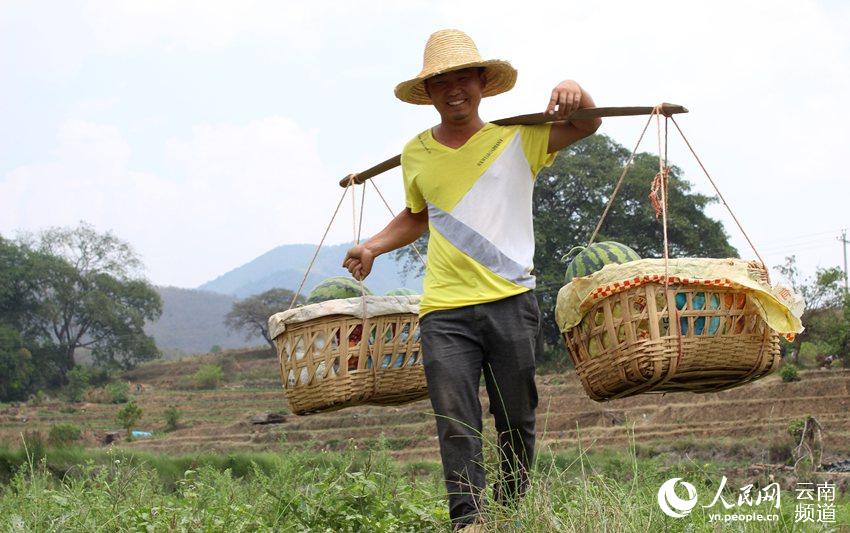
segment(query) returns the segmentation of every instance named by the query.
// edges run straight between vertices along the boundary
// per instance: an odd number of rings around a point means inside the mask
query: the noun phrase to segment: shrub
[[[213,364],[209,364],[201,367],[193,376],[193,380],[197,388],[204,389],[213,389],[217,387],[223,379],[224,375],[222,368],[218,365]]]
[[[795,419],[788,424],[787,430],[788,434],[793,438],[795,442],[799,441],[801,438],[806,425],[805,419]]]
[[[82,432],[79,426],[71,423],[60,423],[51,427],[48,436],[48,441],[51,446],[56,447],[60,447],[67,446],[81,439],[82,435]]]
[[[790,364],[784,364],[780,371],[780,375],[783,382],[792,382],[800,380],[799,374],[797,369],[794,365]]]
[[[117,413],[116,420],[121,427],[127,430],[128,436],[128,440],[132,440],[132,428],[140,421],[142,414],[142,410],[136,405],[135,401],[130,401]]]
[[[222,352],[222,349],[220,345],[216,344],[217,345],[213,345],[210,349],[210,353],[216,354]]]
[[[165,422],[165,431],[173,431],[177,429],[179,425],[179,421],[180,413],[176,407],[172,406],[165,410],[164,414]]]
[[[117,404],[129,402],[130,397],[130,387],[126,382],[118,381],[107,385],[104,387],[92,388],[86,391],[85,396],[86,400],[93,403],[102,403]]]
[[[108,384],[105,388],[109,402],[115,404],[128,402],[130,398],[130,388],[127,382],[123,381],[118,381]]]

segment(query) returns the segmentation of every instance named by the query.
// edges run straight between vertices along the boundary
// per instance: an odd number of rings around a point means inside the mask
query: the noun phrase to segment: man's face
[[[433,104],[445,122],[464,123],[468,118],[476,116],[485,83],[482,69],[476,68],[467,68],[434,76],[425,80],[425,88],[431,98]]]

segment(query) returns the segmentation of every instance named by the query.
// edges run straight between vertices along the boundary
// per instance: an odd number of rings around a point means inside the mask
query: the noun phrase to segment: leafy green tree
[[[540,172],[535,188],[533,208],[535,224],[535,264],[539,287],[536,292],[543,317],[544,340],[549,345],[558,345],[560,336],[555,322],[554,311],[558,291],[562,285],[566,265],[560,260],[572,247],[586,244],[601,216],[631,152],[604,135],[594,135],[561,151],[552,166]],[[643,258],[663,257],[663,230],[648,197],[653,179],[658,170],[658,156],[641,152],[636,156],[595,241],[615,240],[631,247]],[[728,237],[721,223],[708,217],[703,211],[715,199],[694,192],[678,167],[671,166],[667,198],[669,252],[671,257],[737,257],[737,252],[728,242]]]
[[[295,293],[287,289],[276,288],[238,301],[234,303],[231,310],[225,317],[225,325],[232,331],[242,331],[246,333],[246,340],[259,333],[264,338],[275,353],[275,346],[269,332],[268,325],[269,316],[288,309]],[[304,296],[299,296],[298,303],[304,303]]]
[[[561,151],[552,166],[541,171],[535,185],[533,208],[535,231],[535,273],[538,287],[536,293],[542,314],[544,338],[548,346],[559,346],[562,341],[555,322],[554,311],[558,291],[562,285],[566,265],[560,260],[572,247],[587,244],[631,152],[604,135],[593,135]],[[652,180],[658,170],[658,156],[641,152],[636,156],[595,241],[615,240],[629,246],[644,258],[663,257],[663,229],[648,198]],[[708,217],[703,210],[716,199],[694,192],[678,167],[671,166],[668,184],[668,234],[670,256],[737,257],[737,252],[730,244],[721,222]],[[421,264],[410,247],[397,250],[396,259],[401,261],[406,272],[421,272]],[[422,253],[427,248],[427,236],[416,243]]]
[[[41,384],[49,380],[54,353],[44,347],[48,340],[39,334],[34,325],[34,319],[39,309],[38,285],[32,274],[36,253],[23,246],[0,236],[0,401],[23,400]]]
[[[130,246],[110,233],[98,233],[89,225],[82,223],[76,228],[54,228],[41,233],[38,237],[25,239],[24,243],[38,252],[33,258],[30,274],[38,286],[38,310],[33,315],[33,328],[43,337],[49,338],[58,348],[62,356],[59,371],[62,376],[75,365],[74,355],[78,348],[89,348],[97,365],[130,368],[139,362],[160,356],[153,339],[143,332],[145,320],[155,320],[161,313],[161,299],[150,284],[138,275],[142,265]]]
[[[840,267],[818,268],[813,276],[804,277],[797,267],[796,256],[786,257],[784,264],[774,267],[795,292],[802,296],[806,303],[806,307],[801,319],[805,331],[795,336],[794,341],[786,344],[786,353],[789,352],[795,363],[799,364],[799,357],[803,342],[819,343],[825,346],[834,354],[843,357],[845,367],[850,367],[850,297],[845,295],[843,285],[844,275]]]
[[[18,401],[26,399],[32,388],[33,380],[33,372],[32,355],[24,346],[20,334],[9,326],[0,324],[0,401]]]
[[[132,440],[132,428],[135,427],[140,420],[142,415],[142,410],[134,401],[130,401],[117,413],[116,418],[119,425],[127,431],[128,435],[128,440]]]
[[[38,312],[39,304],[38,290],[39,286],[32,272],[38,254],[27,248],[0,236],[0,323],[5,324],[26,337],[31,333],[28,328],[32,323],[32,317]]]

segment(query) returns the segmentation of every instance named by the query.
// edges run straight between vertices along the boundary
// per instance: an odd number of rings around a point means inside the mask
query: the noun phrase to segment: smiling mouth
[[[466,102],[468,100],[466,99],[458,99],[460,100],[455,100],[449,101],[446,103],[450,106],[454,107],[459,106]]]

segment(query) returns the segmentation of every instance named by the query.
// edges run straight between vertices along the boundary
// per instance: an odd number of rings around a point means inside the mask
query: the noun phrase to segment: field
[[[444,523],[438,449],[428,401],[396,407],[361,407],[305,417],[288,414],[277,371],[277,362],[260,351],[242,351],[178,361],[151,363],[124,375],[144,415],[136,428],[154,433],[152,437],[106,446],[99,444],[106,432],[118,430],[115,416],[121,405],[52,400],[0,405],[0,442],[5,448],[0,471],[11,488],[0,499],[0,516],[17,501],[9,495],[41,490],[68,501],[88,501],[96,496],[71,493],[85,490],[83,481],[59,482],[65,474],[76,480],[117,479],[142,472],[146,475],[125,479],[128,501],[146,501],[174,519],[199,520],[198,527],[215,529],[215,513],[195,514],[181,487],[202,477],[211,502],[219,502],[219,491],[229,491],[234,506],[255,504],[256,527],[344,530],[338,517],[325,522],[301,508],[303,522],[292,518],[295,493],[321,499],[342,486],[364,491],[362,499],[344,505],[344,513],[378,520],[366,530],[441,529]],[[794,519],[794,487],[798,482],[835,483],[839,524],[850,524],[848,500],[850,473],[799,474],[789,465],[794,441],[788,427],[808,416],[815,416],[823,429],[824,464],[850,460],[850,370],[802,371],[800,382],[784,383],[776,374],[740,389],[702,395],[687,394],[647,395],[601,404],[589,400],[571,373],[546,374],[538,377],[540,404],[538,412],[540,459],[536,485],[519,510],[489,509],[492,520],[520,520],[515,530],[591,530],[600,519],[613,531],[650,524],[679,531],[686,526],[712,529],[706,509],[684,520],[672,521],[660,512],[655,499],[659,484],[672,477],[696,480],[715,489],[724,475],[733,489],[753,482],[759,488],[778,481],[784,493],[781,530],[800,530]],[[22,435],[47,434],[52,426],[70,422],[83,429],[82,448],[38,451],[44,462],[29,461],[20,447]],[[213,390],[193,390],[192,376],[203,364],[218,363],[224,370],[224,382]],[[253,424],[251,418],[266,413],[284,413],[283,423]],[[178,429],[166,432],[165,411],[174,406],[179,412]],[[272,496],[274,484],[289,495],[285,502]],[[149,523],[175,530],[153,519],[147,502]],[[371,507],[390,498],[383,511]],[[30,528],[34,519],[17,515]],[[26,472],[15,477],[15,469],[22,465]],[[631,505],[616,509],[624,497]],[[492,430],[485,430],[485,438],[492,439]],[[88,529],[68,522],[67,527]],[[93,509],[104,503],[89,502]]]

